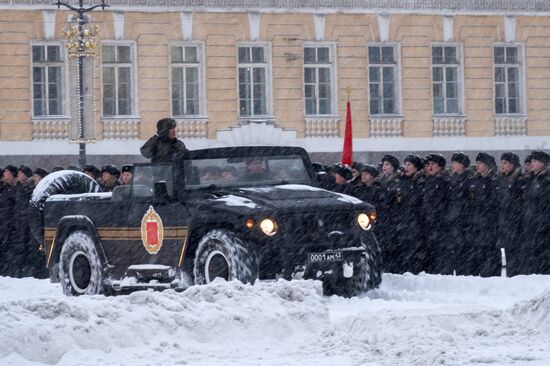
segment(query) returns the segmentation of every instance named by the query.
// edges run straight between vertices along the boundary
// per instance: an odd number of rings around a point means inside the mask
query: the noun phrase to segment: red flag
[[[344,164],[351,165],[353,159],[352,136],[352,122],[350,102],[349,100],[347,103],[347,108],[346,121],[344,141],[343,152],[342,151],[341,163]]]

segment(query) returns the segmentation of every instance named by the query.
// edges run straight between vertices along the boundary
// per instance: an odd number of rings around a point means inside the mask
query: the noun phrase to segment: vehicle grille
[[[331,212],[299,213],[299,214],[286,215],[280,219],[281,227],[281,232],[285,239],[285,245],[291,246],[310,247],[319,247],[319,249],[334,248],[351,245],[344,242],[351,238],[354,227],[354,219],[355,213],[351,211],[333,211]]]

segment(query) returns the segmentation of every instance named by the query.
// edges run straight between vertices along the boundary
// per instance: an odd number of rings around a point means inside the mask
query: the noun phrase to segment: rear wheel
[[[254,283],[258,276],[258,264],[255,256],[247,247],[236,234],[227,230],[220,229],[208,232],[201,240],[197,248],[194,265],[194,275],[196,284],[206,284],[211,282],[216,278],[222,278],[228,281],[234,280],[238,280],[244,283]]]
[[[75,231],[65,239],[61,253],[59,267],[59,277],[62,287],[64,293],[69,296],[90,295],[103,293],[103,288],[102,282],[103,280],[102,265],[95,246],[94,240],[89,233],[82,231]]]

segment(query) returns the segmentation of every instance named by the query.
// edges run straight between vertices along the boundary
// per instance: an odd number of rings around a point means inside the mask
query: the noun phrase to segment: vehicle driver
[[[253,157],[246,159],[245,165],[246,164],[244,177],[242,178],[246,181],[260,181],[266,179],[265,168],[263,160],[259,157]]]

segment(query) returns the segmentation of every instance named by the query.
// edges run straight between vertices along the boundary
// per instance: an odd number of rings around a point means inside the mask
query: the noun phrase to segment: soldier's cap
[[[507,161],[511,164],[516,167],[520,166],[520,161],[519,156],[511,152],[506,152],[502,154],[500,160],[503,161]]]
[[[18,173],[18,168],[16,166],[9,164],[4,169],[4,171],[10,171],[13,176],[16,177]]]
[[[89,172],[93,174],[94,176],[98,176],[100,173],[100,169],[94,165],[90,164],[86,165],[84,165],[83,170],[84,173]]]
[[[468,168],[470,165],[470,158],[465,153],[461,152],[456,152],[452,154],[451,159],[452,162],[457,162],[461,164],[466,168]]]
[[[36,168],[33,172],[33,176],[34,174],[38,175],[43,178],[48,175],[48,172],[45,170],[41,168]]]
[[[101,173],[106,172],[114,176],[119,177],[120,175],[120,170],[114,165],[109,164],[102,167],[101,172]]]
[[[169,130],[176,127],[176,121],[172,118],[161,118],[157,123],[157,132],[160,132]]]
[[[427,155],[425,159],[426,163],[433,162],[440,166],[440,167],[444,168],[446,164],[446,160],[441,154],[437,154],[434,153]]]
[[[424,162],[423,159],[416,155],[410,154],[405,157],[404,162],[409,162],[413,164],[416,168],[417,170],[421,170],[424,166]]]
[[[33,173],[31,168],[27,166],[23,165],[21,165],[18,170],[19,171],[23,172],[23,175],[24,173],[27,178],[31,177]]]
[[[550,155],[547,153],[543,151],[539,150],[531,152],[532,160],[536,160],[541,162],[545,164],[549,164],[550,162]]]
[[[338,174],[344,178],[344,179],[348,180],[352,178],[352,172],[350,167],[346,165],[336,164],[335,163],[334,169],[334,173]]]
[[[490,155],[484,152],[480,152],[476,157],[476,162],[481,162],[485,164],[491,169],[495,169],[496,167],[496,162],[493,156]]]
[[[374,165],[366,164],[361,171],[363,174],[363,172],[367,172],[369,174],[374,178],[378,176],[379,172],[377,168]]]
[[[126,164],[121,167],[121,173],[128,172],[133,173],[134,167],[133,169],[133,165],[127,164]]]
[[[392,155],[385,155],[381,160],[382,164],[383,162],[387,162],[391,164],[396,172],[398,169],[400,164],[399,163],[399,159],[396,157]]]
[[[67,167],[67,170],[79,171],[83,171],[80,168],[80,167],[72,165],[71,165]]]
[[[53,172],[62,171],[60,170],[65,170],[63,167],[57,166],[53,168],[52,171]]]
[[[528,154],[524,160],[525,163],[531,163],[532,159],[532,154]]]
[[[363,167],[363,163],[355,161],[353,163],[352,161],[351,167],[352,171],[354,169],[358,171],[361,171]]]

